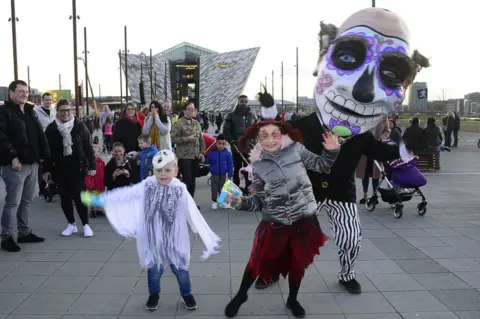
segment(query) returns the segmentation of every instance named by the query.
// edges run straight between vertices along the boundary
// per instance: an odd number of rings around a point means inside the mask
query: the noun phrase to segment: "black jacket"
[[[251,111],[249,107],[244,112],[237,106],[233,112],[227,114],[224,124],[223,129],[223,133],[227,141],[232,145],[232,141],[238,141],[241,137],[245,135],[245,130],[253,125],[256,120],[255,115]]]
[[[46,158],[50,155],[47,141],[41,124],[36,113],[33,109],[33,105],[25,104],[23,113],[19,106],[8,100],[5,105],[0,106],[0,164],[2,166],[11,164],[12,160],[17,157],[21,163],[28,164],[38,163]]]
[[[420,128],[417,124],[412,124],[410,127],[406,128],[406,129],[403,135],[403,138],[405,142],[407,149],[411,150],[414,152],[419,152],[423,151],[427,148],[426,135],[424,129]]]
[[[126,159],[121,165],[118,165],[114,157],[112,157],[110,161],[106,164],[105,169],[105,185],[109,191],[118,187],[123,187],[131,185],[139,182],[138,178],[138,174],[136,171],[138,167],[134,161]],[[125,169],[131,174],[128,178],[124,175],[117,176],[114,180],[113,177],[113,173],[118,169]]]
[[[138,141],[138,137],[142,134],[141,124],[138,122],[135,123],[130,120],[126,118],[123,118],[118,120],[115,124],[113,134],[113,142],[120,142],[124,145],[126,153],[133,151],[139,151]]]
[[[64,156],[63,151],[63,138],[59,131],[55,121],[48,125],[45,132],[50,148],[51,156],[44,161],[43,166],[43,172],[60,173],[70,169],[78,170],[79,173],[84,173],[88,170],[96,170],[96,162],[92,146],[91,136],[87,128],[83,122],[77,119],[75,119],[74,125],[71,131],[73,145],[72,146],[72,155],[68,156]]]
[[[371,132],[366,132],[352,137],[347,140],[341,145],[341,149],[338,157],[329,174],[321,174],[311,171],[307,171],[311,182],[316,200],[321,201],[328,199],[344,202],[356,202],[356,190],[354,174],[358,163],[362,155],[381,161],[387,161],[399,158],[399,151],[397,146],[388,145],[376,139]],[[322,135],[325,131],[325,127],[320,122],[316,112],[310,115],[291,122],[292,125],[301,132],[304,140],[304,146],[310,151],[316,154],[321,154],[323,150],[322,139]]]

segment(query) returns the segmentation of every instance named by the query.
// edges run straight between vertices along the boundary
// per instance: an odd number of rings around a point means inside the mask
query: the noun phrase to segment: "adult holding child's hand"
[[[331,132],[329,131],[328,131],[323,134],[323,140],[322,144],[325,149],[330,150],[335,150],[339,148],[339,144],[338,137]]]

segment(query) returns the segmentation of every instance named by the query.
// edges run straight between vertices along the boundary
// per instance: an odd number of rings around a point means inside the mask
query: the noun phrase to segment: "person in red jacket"
[[[104,161],[100,157],[101,152],[99,145],[94,145],[93,148],[96,160],[96,172],[95,176],[89,176],[91,175],[85,177],[85,181],[86,189],[90,191],[101,192],[105,191],[105,186],[104,175],[105,165]],[[104,215],[100,208],[96,207],[90,207],[90,215],[93,219],[98,215]]]

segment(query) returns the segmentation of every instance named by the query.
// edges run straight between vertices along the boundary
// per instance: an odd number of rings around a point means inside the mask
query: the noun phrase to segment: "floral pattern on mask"
[[[324,93],[324,88],[329,87],[333,84],[333,80],[330,74],[325,74],[325,72],[323,70],[318,78],[316,88],[316,92],[321,95],[325,94]]]

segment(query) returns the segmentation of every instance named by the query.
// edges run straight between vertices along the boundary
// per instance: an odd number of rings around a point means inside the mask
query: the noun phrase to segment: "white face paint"
[[[404,97],[404,89],[412,73],[412,66],[407,43],[397,38],[386,37],[367,27],[354,27],[339,35],[333,42],[319,65],[317,80],[314,93],[321,120],[326,125],[338,136],[349,136],[365,132],[377,126],[387,114],[395,110],[402,102]]]

